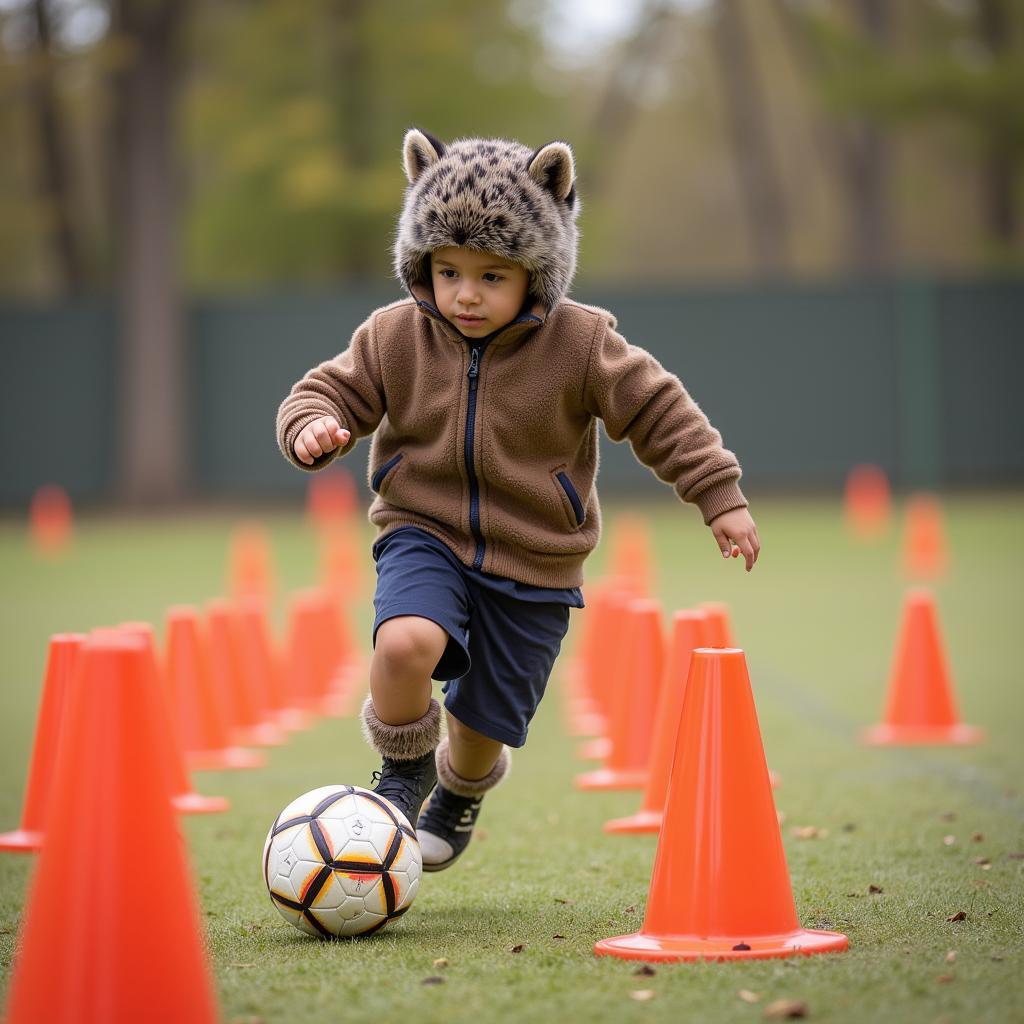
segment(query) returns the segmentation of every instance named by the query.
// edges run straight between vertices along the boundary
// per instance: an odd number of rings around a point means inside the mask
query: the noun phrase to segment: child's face
[[[512,321],[520,311],[527,295],[529,277],[525,268],[491,253],[451,246],[432,252],[431,271],[435,300],[439,311],[468,338],[482,338]]]

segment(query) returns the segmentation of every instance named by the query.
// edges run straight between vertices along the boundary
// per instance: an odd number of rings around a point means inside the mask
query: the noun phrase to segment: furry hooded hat
[[[579,203],[576,195],[574,158],[567,143],[553,141],[533,151],[520,143],[499,139],[461,139],[447,144],[413,127],[405,135],[403,157],[408,182],[394,248],[396,274],[411,293],[415,285],[431,287],[429,253],[449,245],[491,252],[526,267],[530,277],[530,295],[550,310],[567,292],[575,270]]]

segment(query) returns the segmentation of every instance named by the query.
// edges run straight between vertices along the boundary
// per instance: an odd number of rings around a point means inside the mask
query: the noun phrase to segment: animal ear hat
[[[460,139],[447,144],[415,128],[406,131],[403,149],[403,163],[408,182],[394,248],[395,273],[409,291],[416,285],[430,287],[429,253],[447,246],[461,246],[495,253],[528,269],[531,296],[549,309],[567,294],[575,270],[577,246],[576,219],[580,205],[576,193],[574,156],[566,142],[550,142],[533,151],[517,142],[500,139]]]

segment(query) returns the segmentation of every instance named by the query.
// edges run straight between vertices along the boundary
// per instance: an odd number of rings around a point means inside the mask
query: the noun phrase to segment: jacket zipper
[[[478,481],[474,465],[474,447],[476,400],[480,358],[483,346],[473,345],[471,349],[471,358],[467,376],[469,380],[469,392],[466,425],[464,439],[464,455],[470,487],[470,527],[476,545],[473,563],[473,568],[479,570],[483,562],[485,550],[484,541],[480,530]]]
[[[480,526],[480,505],[478,480],[474,464],[475,421],[479,372],[483,352],[489,343],[507,328],[503,328],[475,344],[471,344],[471,357],[467,375],[469,382],[469,391],[466,422],[464,437],[464,456],[470,488],[470,526],[475,545],[474,557],[472,567],[477,570],[481,569],[485,555],[485,543]],[[513,321],[509,326],[538,319],[532,314],[526,314]]]

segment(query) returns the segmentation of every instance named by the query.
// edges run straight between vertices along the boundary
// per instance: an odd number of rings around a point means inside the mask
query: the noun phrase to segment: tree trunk
[[[789,216],[781,181],[772,153],[768,128],[769,117],[763,101],[764,90],[757,76],[754,53],[750,44],[739,0],[718,0],[715,13],[715,40],[727,119],[732,138],[737,174],[756,267],[762,272],[775,273],[785,270],[789,262]]]
[[[997,118],[991,125],[986,142],[983,177],[986,227],[992,240],[1008,249],[1013,243],[1016,230],[1016,213],[1014,191],[1016,176],[1016,159],[1012,145],[1008,138],[1010,128]],[[1010,23],[1003,0],[981,0],[978,7],[982,39],[997,63],[1004,55],[1011,42],[1009,37]]]
[[[46,0],[34,0],[33,9],[36,32],[36,61],[28,92],[29,100],[38,131],[41,153],[39,185],[41,196],[48,212],[52,253],[61,291],[66,294],[79,291],[83,284],[83,270],[71,215],[72,204],[64,140],[54,91],[50,20]]]
[[[130,502],[150,504],[181,498],[187,483],[187,442],[184,411],[184,329],[176,231],[178,201],[173,118],[178,81],[177,36],[186,5],[180,0],[114,0],[112,30],[126,47],[127,58],[114,77],[112,171],[119,342],[119,403],[117,426],[119,445],[119,484],[122,497]]]

